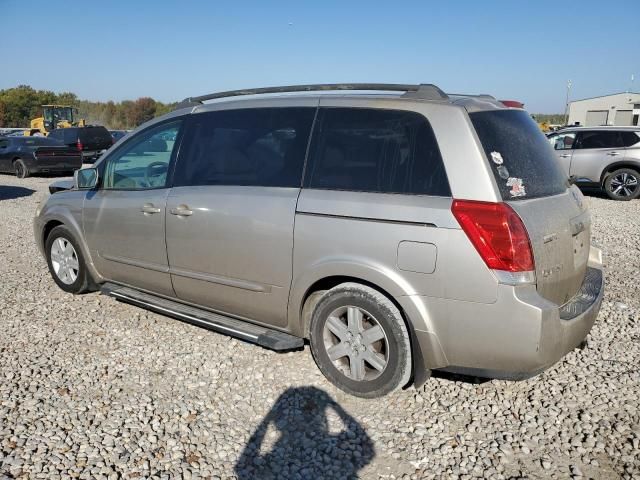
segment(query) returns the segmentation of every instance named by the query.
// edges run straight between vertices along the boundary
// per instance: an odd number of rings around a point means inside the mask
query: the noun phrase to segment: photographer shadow
[[[315,387],[289,388],[279,397],[270,411],[250,438],[235,467],[235,472],[240,480],[257,479],[295,478],[306,479],[349,479],[358,478],[358,471],[368,464],[375,456],[374,446],[372,441],[360,424],[325,392]]]

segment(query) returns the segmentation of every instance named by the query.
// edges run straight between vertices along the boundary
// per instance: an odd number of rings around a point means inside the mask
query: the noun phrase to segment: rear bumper
[[[504,364],[489,365],[485,367],[452,365],[439,369],[446,372],[488,378],[511,380],[524,380],[532,377],[542,372],[556,363],[568,353],[583,344],[593,325],[600,309],[604,293],[604,276],[601,269],[589,268],[581,289],[567,304],[551,311],[543,312],[541,316],[541,332],[536,353],[530,350],[532,344],[523,349],[523,354],[529,350],[529,354],[522,358],[514,358],[514,364],[518,363],[522,366],[515,371]]]
[[[541,297],[533,285],[513,287],[500,285],[498,291],[498,300],[492,304],[483,304],[437,299],[421,298],[423,302],[421,310],[429,317],[419,319],[420,323],[430,325],[430,331],[416,330],[414,336],[414,357],[420,360],[422,364],[414,364],[416,383],[421,383],[427,378],[429,369],[436,369],[444,371],[481,377],[520,380],[534,376],[557,362],[569,352],[582,344],[593,326],[601,306],[604,294],[604,277],[600,261],[591,261],[580,291],[565,305],[559,306]],[[600,258],[599,250],[592,248],[595,258]],[[403,300],[401,304],[410,308],[409,302]],[[406,314],[412,319],[409,309]]]

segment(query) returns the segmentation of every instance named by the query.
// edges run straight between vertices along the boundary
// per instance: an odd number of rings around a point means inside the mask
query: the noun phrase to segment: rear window
[[[517,200],[555,195],[564,192],[568,186],[566,176],[555,156],[553,149],[538,126],[525,111],[505,110],[474,112],[469,115],[484,149],[502,196],[503,200]]]

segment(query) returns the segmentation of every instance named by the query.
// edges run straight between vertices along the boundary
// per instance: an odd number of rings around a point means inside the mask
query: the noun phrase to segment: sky
[[[640,89],[640,0],[578,1],[417,1],[413,2],[339,1],[283,1],[147,0],[29,0],[0,0],[0,89],[26,84],[38,89],[75,92],[82,99],[98,101],[133,99],[147,95],[165,103],[221,90],[307,83],[367,82],[372,83],[434,83],[448,93],[489,93],[501,99],[519,99],[531,113],[563,113],[568,80],[572,80],[571,98],[576,99]]]

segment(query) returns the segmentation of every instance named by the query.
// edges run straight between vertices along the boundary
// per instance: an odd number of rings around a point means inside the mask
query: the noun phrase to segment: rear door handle
[[[190,216],[194,213],[193,212],[188,206],[184,205],[180,205],[175,208],[170,209],[170,213],[173,215],[182,216]]]
[[[160,213],[161,209],[154,206],[153,204],[149,203],[145,203],[141,209],[142,212],[146,214],[151,214]]]
[[[615,152],[611,152],[606,155],[611,156],[616,156],[620,155],[620,153],[618,152],[613,151]]]

